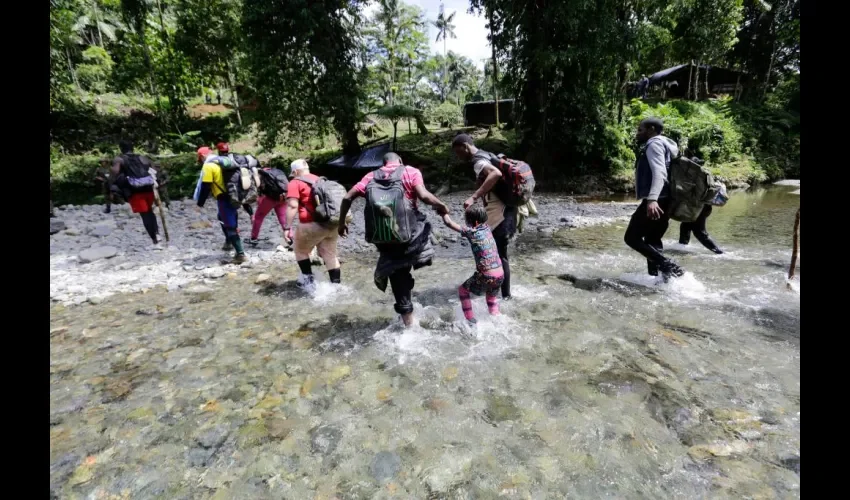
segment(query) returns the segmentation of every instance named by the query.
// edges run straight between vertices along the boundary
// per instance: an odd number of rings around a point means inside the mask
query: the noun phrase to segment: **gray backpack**
[[[365,236],[367,242],[375,244],[385,244],[404,245],[409,243],[413,240],[418,222],[416,211],[411,200],[405,197],[402,179],[405,166],[399,166],[390,174],[378,168],[373,178],[366,186],[365,227]]]
[[[308,179],[303,177],[297,177],[297,179],[312,187],[311,188],[311,199],[315,205],[315,211],[313,215],[314,221],[323,225],[330,226],[338,226],[340,222],[339,218],[341,202],[347,193],[344,187],[335,181],[331,181],[324,177],[320,177],[314,181]],[[350,222],[351,218],[351,214],[349,212],[346,223]]]
[[[671,160],[669,174],[671,195],[673,200],[670,210],[671,219],[682,222],[692,222],[696,220],[706,204],[711,204],[721,190],[721,184],[716,181],[709,170],[689,158],[683,156]]]

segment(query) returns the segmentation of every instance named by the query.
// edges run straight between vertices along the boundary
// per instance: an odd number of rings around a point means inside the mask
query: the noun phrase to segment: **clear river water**
[[[272,279],[256,285],[256,274],[227,277],[210,286],[115,295],[97,305],[51,306],[50,461],[51,495],[56,498],[273,498],[277,499],[458,498],[466,499],[623,498],[799,498],[800,486],[800,268],[791,290],[786,285],[794,216],[801,197],[785,186],[738,192],[708,220],[709,232],[728,253],[716,257],[693,240],[688,248],[677,245],[678,223],[672,223],[664,242],[667,252],[689,273],[664,285],[645,274],[645,262],[621,241],[626,223],[521,234],[513,250],[514,300],[502,304],[503,317],[489,318],[482,297],[474,301],[479,324],[474,330],[464,325],[455,290],[475,265],[466,247],[415,273],[418,324],[405,331],[392,311],[392,296],[372,286],[374,255],[348,256],[340,288],[329,285],[324,274],[314,299],[296,291],[294,263],[264,270]]]

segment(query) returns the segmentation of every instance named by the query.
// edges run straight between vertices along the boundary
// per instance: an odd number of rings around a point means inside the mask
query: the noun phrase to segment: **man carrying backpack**
[[[257,210],[253,219],[251,237],[247,242],[255,247],[259,242],[258,238],[262,224],[267,214],[272,210],[274,210],[285,234],[287,225],[286,220],[286,209],[287,203],[286,198],[289,182],[285,173],[279,169],[271,168],[265,168],[259,171],[260,179],[259,194]]]
[[[224,142],[220,142],[216,144],[216,148],[219,156],[228,157],[231,161],[235,161],[234,154],[230,153],[229,148],[229,144]],[[243,204],[242,207],[252,220],[253,222],[254,212],[253,207],[249,204]]]
[[[487,224],[491,229],[501,259],[504,272],[504,280],[501,286],[501,292],[503,300],[511,300],[510,285],[510,266],[508,252],[508,244],[515,234],[517,229],[517,207],[505,202],[508,197],[508,187],[503,178],[503,174],[493,163],[492,159],[495,155],[477,148],[474,144],[472,138],[466,134],[460,134],[453,139],[452,147],[459,160],[472,163],[479,187],[464,203],[464,208],[467,208],[479,200],[483,200],[488,216]]]
[[[230,158],[217,156],[207,156],[202,167],[201,178],[201,184],[197,199],[197,205],[202,208],[210,195],[216,199],[218,211],[218,217],[228,245],[237,251],[232,263],[240,264],[247,260],[238,230],[238,204],[234,205],[228,193],[223,167],[230,167],[231,163]]]
[[[119,147],[121,154],[114,159],[111,170],[113,178],[118,186],[123,192],[128,194],[127,199],[133,212],[140,214],[145,228],[151,239],[155,249],[160,249],[158,238],[158,224],[153,208],[155,203],[154,186],[154,177],[149,173],[154,163],[146,156],[134,153],[132,143],[127,140],[120,140]]]
[[[285,224],[285,238],[289,241],[294,241],[294,253],[301,273],[296,285],[309,293],[315,292],[315,280],[312,270],[310,255],[313,249],[316,248],[328,271],[330,281],[337,284],[341,282],[341,272],[337,248],[338,234],[336,228],[316,221],[317,202],[313,195],[314,187],[321,178],[309,172],[309,166],[304,159],[297,159],[290,164],[291,179],[286,192],[287,204]],[[297,213],[299,222],[293,236],[292,224]]]
[[[680,277],[685,273],[677,264],[663,255],[662,239],[668,227],[670,218],[671,196],[668,175],[671,161],[678,156],[678,147],[674,141],[662,135],[663,124],[659,118],[646,118],[637,127],[636,139],[642,146],[636,162],[635,182],[637,199],[643,200],[632,216],[624,237],[626,244],[647,258],[649,275],[657,276],[660,269],[665,281],[671,276]]]
[[[415,282],[410,270],[430,265],[435,251],[430,241],[431,225],[418,210],[418,200],[431,206],[442,216],[448,213],[448,207],[425,188],[422,174],[418,169],[403,165],[401,158],[395,153],[387,153],[383,158],[383,166],[376,171],[370,172],[347,193],[342,201],[340,212],[339,236],[346,237],[348,233],[346,218],[354,199],[362,196],[366,198],[365,217],[367,242],[374,243],[380,254],[374,276],[375,285],[383,292],[390,283],[395,300],[394,310],[400,315],[405,326],[410,326],[413,321],[412,291]]]

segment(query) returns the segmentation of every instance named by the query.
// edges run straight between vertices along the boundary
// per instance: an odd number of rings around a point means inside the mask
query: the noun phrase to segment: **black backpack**
[[[282,170],[273,168],[259,170],[260,181],[259,193],[273,199],[280,199],[285,196],[288,189],[289,180],[287,176]]]
[[[132,193],[149,192],[153,190],[154,183],[154,179],[149,170],[152,166],[149,160],[135,153],[127,153],[120,156],[122,159],[122,169],[121,171],[124,175],[124,181],[129,189]]]

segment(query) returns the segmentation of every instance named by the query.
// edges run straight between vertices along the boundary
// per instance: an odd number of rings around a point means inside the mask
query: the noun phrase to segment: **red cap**
[[[206,146],[202,146],[204,147],[200,147],[197,151],[197,158],[199,162],[203,161],[212,151],[212,149]]]
[[[220,143],[216,144],[216,149],[217,149],[219,153],[225,153],[229,152],[229,144],[225,142],[218,142]]]

